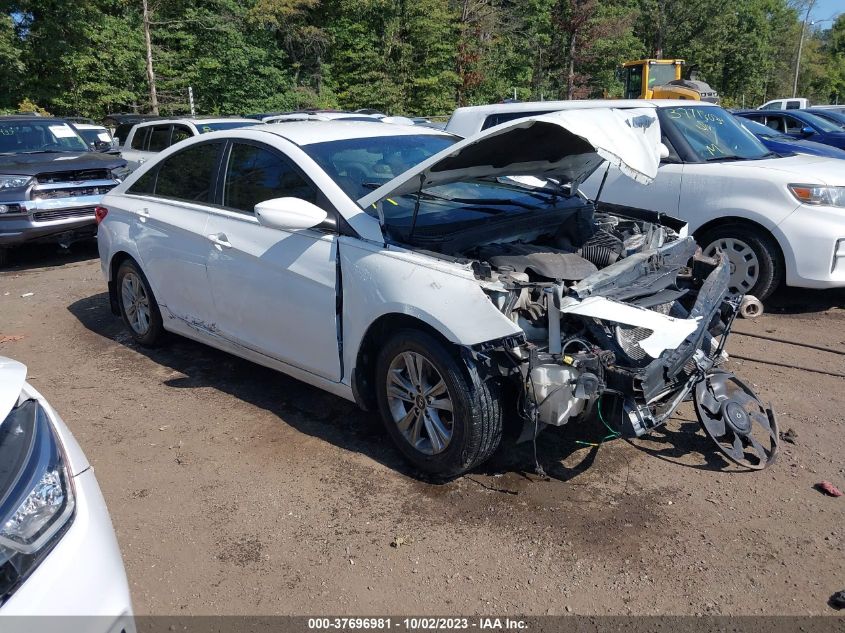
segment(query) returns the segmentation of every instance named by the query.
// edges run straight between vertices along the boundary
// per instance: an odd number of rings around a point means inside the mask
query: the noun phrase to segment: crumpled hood
[[[3,421],[18,401],[25,382],[27,371],[26,366],[21,363],[5,357],[0,356],[0,424]]]
[[[118,156],[99,152],[67,152],[0,155],[0,173],[18,175],[34,175],[42,173],[77,170],[100,169],[113,169],[125,166],[126,161]]]
[[[532,176],[556,179],[563,183],[580,184],[606,160],[637,182],[648,184],[656,177],[659,164],[660,127],[653,107],[627,109],[605,108],[565,110],[507,122],[465,139],[434,155],[358,200],[362,209],[388,197],[404,195],[427,187],[472,179],[505,176]]]

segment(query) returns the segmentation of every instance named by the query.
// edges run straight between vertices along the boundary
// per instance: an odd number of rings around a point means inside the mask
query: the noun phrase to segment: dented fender
[[[351,238],[339,237],[339,253],[342,276],[343,323],[342,327],[344,367],[355,368],[358,352],[368,329],[380,317],[391,314],[400,314],[415,318],[435,329],[449,341],[462,346],[470,346],[522,334],[522,330],[498,310],[484,291],[468,265],[439,260],[397,247],[388,248]]]

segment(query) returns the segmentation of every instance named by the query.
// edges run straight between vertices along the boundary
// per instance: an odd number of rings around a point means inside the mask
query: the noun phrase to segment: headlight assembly
[[[130,174],[131,170],[126,166],[111,169],[111,174],[113,178],[121,182],[127,178]]]
[[[23,188],[29,185],[33,179],[31,176],[11,175],[0,175],[0,190],[8,189]]]
[[[0,605],[26,579],[55,545],[70,522],[75,506],[72,484],[66,469],[62,452],[47,414],[36,400],[27,400],[12,410],[5,420],[0,423]]]
[[[788,186],[793,196],[803,203],[813,205],[820,205],[840,207],[845,207],[845,187],[802,184],[790,184]]]

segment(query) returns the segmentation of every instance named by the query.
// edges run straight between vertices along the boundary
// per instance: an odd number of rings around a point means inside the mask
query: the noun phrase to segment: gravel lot
[[[779,462],[763,472],[742,472],[725,464],[700,432],[693,411],[686,405],[663,432],[628,443],[619,439],[591,449],[574,442],[601,438],[601,426],[574,425],[542,435],[540,457],[552,478],[543,481],[534,474],[530,448],[507,444],[483,470],[442,486],[423,483],[410,474],[375,419],[353,405],[277,373],[181,338],[155,351],[137,348],[109,309],[95,245],[82,244],[61,255],[51,248],[23,250],[12,267],[0,273],[0,335],[24,337],[0,344],[0,353],[28,364],[31,381],[63,416],[94,466],[117,530],[137,614],[561,614],[833,614],[826,599],[844,586],[845,499],[822,496],[812,485],[826,479],[845,489],[845,378],[798,369],[845,373],[845,292],[789,292],[778,297],[768,314],[754,321],[739,321],[735,330],[827,347],[839,354],[734,335],[727,350],[756,360],[733,360],[729,365],[773,403],[782,429],[798,432],[795,445],[782,443]]]

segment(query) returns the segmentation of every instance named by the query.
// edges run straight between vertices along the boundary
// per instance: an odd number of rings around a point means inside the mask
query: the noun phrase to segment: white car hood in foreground
[[[648,184],[656,177],[659,161],[660,127],[653,107],[627,109],[603,108],[562,111],[520,119],[491,128],[457,143],[425,160],[357,201],[363,209],[388,197],[408,194],[422,188],[477,178],[504,176],[532,176],[556,179],[563,183],[579,184],[606,160],[628,176],[643,184]]]
[[[845,163],[842,159],[800,154],[799,155],[748,161],[739,161],[722,164],[726,167],[731,166],[751,166],[781,174],[784,182],[802,184],[820,184],[834,186],[845,186]]]
[[[21,363],[5,357],[0,357],[0,424],[4,420],[9,413],[19,400],[25,382],[27,371],[26,366]]]

